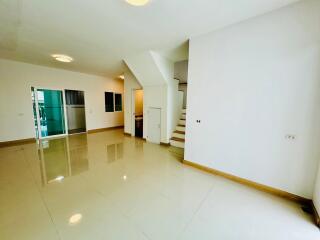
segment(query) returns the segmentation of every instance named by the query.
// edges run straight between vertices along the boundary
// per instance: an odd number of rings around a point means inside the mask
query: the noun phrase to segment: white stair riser
[[[186,113],[186,109],[182,109],[182,113]]]
[[[181,114],[180,119],[186,120],[186,116],[184,115],[182,115]]]
[[[180,139],[185,139],[185,135],[183,134],[178,133],[174,133],[173,132],[172,137],[182,138]]]
[[[179,126],[177,126],[176,129],[178,131],[185,131],[185,127]]]
[[[185,125],[186,124],[186,120],[179,120],[179,124]]]
[[[170,140],[170,144],[175,147],[182,148],[184,148],[184,142],[174,141],[176,140]]]

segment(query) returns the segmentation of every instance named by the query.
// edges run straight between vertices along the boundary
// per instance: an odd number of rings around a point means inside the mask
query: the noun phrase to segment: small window
[[[115,94],[115,111],[122,111],[122,94],[116,93]]]
[[[105,112],[114,112],[114,94],[111,92],[105,92]]]
[[[67,105],[84,105],[84,93],[83,91],[71,90],[65,90],[65,94],[66,102]]]

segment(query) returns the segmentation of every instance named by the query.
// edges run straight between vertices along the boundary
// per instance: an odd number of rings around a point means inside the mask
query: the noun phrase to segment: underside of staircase
[[[182,109],[182,113],[181,114],[180,119],[177,126],[176,127],[175,131],[174,131],[171,139],[170,140],[170,145],[176,147],[180,148],[184,148],[185,142],[185,135],[186,117],[186,109]]]

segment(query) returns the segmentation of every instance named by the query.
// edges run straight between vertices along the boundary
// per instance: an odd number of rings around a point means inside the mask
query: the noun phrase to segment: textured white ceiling
[[[122,61],[125,57],[147,50],[156,50],[174,60],[180,60],[186,57],[186,45],[180,45],[187,41],[189,37],[221,28],[248,18],[268,12],[297,1],[298,0],[152,0],[146,7],[134,7],[129,5],[123,0],[0,0],[0,58],[12,59],[36,64],[113,77],[122,73],[125,67]],[[76,60],[68,64],[56,62],[49,56],[55,53],[60,53],[72,56]]]

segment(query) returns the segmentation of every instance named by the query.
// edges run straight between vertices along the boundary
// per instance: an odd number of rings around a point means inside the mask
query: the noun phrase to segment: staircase
[[[185,142],[185,135],[186,117],[186,109],[182,109],[182,113],[181,114],[180,119],[177,126],[176,125],[176,130],[174,131],[171,139],[170,140],[170,145],[176,147],[180,148],[184,148]]]

